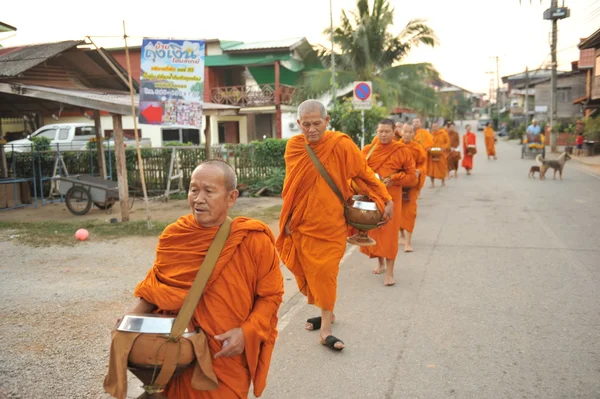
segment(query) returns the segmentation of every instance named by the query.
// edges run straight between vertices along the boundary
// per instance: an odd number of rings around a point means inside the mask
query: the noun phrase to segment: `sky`
[[[322,33],[330,24],[329,0],[217,0],[181,0],[171,3],[153,0],[140,1],[108,0],[93,2],[86,0],[29,0],[5,2],[2,6],[1,21],[18,28],[16,35],[0,34],[0,44],[6,47],[28,44],[76,39],[91,36],[98,45],[106,47],[122,47],[123,23],[125,19],[130,45],[141,44],[141,37],[238,40],[246,42],[306,37],[311,44],[330,47],[329,38]],[[425,19],[437,34],[440,43],[435,48],[421,47],[413,49],[403,63],[429,62],[440,72],[442,79],[476,93],[489,93],[490,79],[496,80],[496,56],[500,77],[524,71],[526,66],[533,70],[550,61],[550,41],[551,22],[543,19],[542,12],[550,6],[550,0],[522,0],[521,6],[518,0],[390,0],[395,10],[395,20],[391,32],[398,34],[410,19]],[[600,0],[566,0],[564,5],[571,9],[571,17],[558,22],[558,70],[570,70],[571,62],[579,58],[578,39],[587,37],[600,28]],[[332,0],[334,26],[339,22],[342,10],[355,10],[356,0]]]

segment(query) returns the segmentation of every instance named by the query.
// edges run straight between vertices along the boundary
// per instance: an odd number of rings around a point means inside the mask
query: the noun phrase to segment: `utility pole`
[[[551,54],[552,61],[551,84],[551,103],[550,124],[552,127],[550,138],[550,146],[552,152],[556,152],[557,146],[557,136],[558,132],[555,131],[554,127],[557,116],[557,40],[557,19],[552,19],[552,31]],[[552,0],[551,9],[554,9],[558,7],[557,0]]]
[[[499,75],[499,68],[498,66],[499,62],[499,58],[500,57],[496,56],[496,89],[497,87],[496,95],[497,115],[497,123],[496,130],[499,130],[500,126],[500,118],[501,120],[500,111],[500,103],[499,98],[500,94]]]
[[[528,93],[529,89],[529,75],[528,68],[526,65],[525,78],[525,102],[524,106],[525,122],[526,128],[529,122],[528,116],[529,104],[529,97]]]

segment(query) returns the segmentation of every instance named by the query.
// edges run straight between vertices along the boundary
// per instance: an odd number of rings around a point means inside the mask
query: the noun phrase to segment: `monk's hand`
[[[384,179],[383,182],[386,186],[387,187],[391,187],[393,184],[392,178],[388,177]]]
[[[378,226],[382,226],[389,222],[392,219],[394,207],[393,201],[390,201],[385,204],[384,212],[382,218],[382,219],[378,224]]]
[[[217,336],[213,337],[219,341],[223,341],[221,351],[215,354],[214,358],[216,359],[222,357],[231,357],[239,355],[243,353],[245,346],[245,340],[242,328],[235,328]]]
[[[419,178],[421,173],[419,169],[416,169],[416,174],[417,178]]]

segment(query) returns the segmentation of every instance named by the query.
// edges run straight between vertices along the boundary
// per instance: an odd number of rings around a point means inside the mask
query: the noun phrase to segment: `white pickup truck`
[[[31,151],[33,142],[29,139],[36,137],[48,137],[51,141],[50,146],[53,151],[59,150],[64,151],[85,150],[88,143],[91,139],[95,138],[95,128],[94,124],[74,123],[68,124],[55,124],[43,126],[30,135],[25,139],[17,140],[9,142],[5,146],[5,151],[26,152]],[[125,144],[126,148],[135,147],[135,140],[131,139],[125,138]],[[145,147],[150,147],[151,143],[150,139],[140,139],[140,146]],[[104,145],[114,147],[114,139],[104,140]]]

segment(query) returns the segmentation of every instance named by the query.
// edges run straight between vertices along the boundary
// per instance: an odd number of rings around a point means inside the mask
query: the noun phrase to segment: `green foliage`
[[[514,128],[509,131],[509,139],[521,139],[526,129],[525,123],[521,123],[519,126]]]
[[[349,135],[357,145],[359,145],[362,133],[361,112],[353,109],[351,101],[345,101],[337,104],[330,114],[331,118],[330,124],[336,131],[340,131]],[[370,143],[374,137],[377,127],[378,122],[388,116],[386,107],[373,106],[371,110],[365,111],[365,144]]]
[[[585,120],[584,125],[584,135],[587,140],[600,141],[600,115],[595,117],[589,117]]]
[[[334,55],[336,66],[336,82],[339,87],[345,87],[355,81],[372,81],[375,98],[389,109],[398,105],[406,105],[421,111],[435,104],[435,91],[428,86],[428,82],[438,77],[438,73],[430,63],[410,64],[398,64],[407,56],[411,49],[419,45],[434,46],[438,43],[434,32],[423,20],[415,19],[410,21],[399,34],[391,33],[395,11],[388,0],[374,0],[371,9],[368,0],[356,0],[356,10],[349,15],[343,10],[340,24],[334,30],[334,43],[339,50]],[[330,90],[331,84],[331,70],[313,70],[304,73],[298,92],[297,100],[317,97]],[[321,61],[326,67],[330,66],[331,54],[330,50],[320,50]],[[329,37],[331,32],[328,28],[325,32]]]
[[[29,140],[33,143],[35,149],[39,151],[47,151],[50,149],[51,139],[47,137],[39,136],[37,137],[33,137]]]
[[[285,179],[285,167],[275,167],[269,169],[265,178],[256,181],[249,185],[250,190],[251,194],[255,193],[259,190],[266,187],[269,194],[273,195],[277,195],[281,194],[283,188],[283,184]]]
[[[167,142],[162,145],[165,147],[175,147],[190,146],[194,146],[194,144],[190,142],[185,143],[179,142]]]

